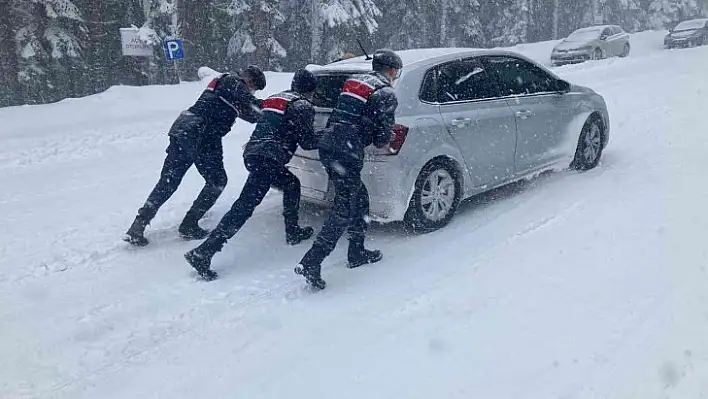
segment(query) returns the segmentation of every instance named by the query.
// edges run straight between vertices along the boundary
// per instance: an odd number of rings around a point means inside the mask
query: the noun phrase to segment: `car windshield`
[[[704,20],[692,20],[690,21],[684,21],[678,24],[674,29],[674,31],[690,30],[694,30],[699,29],[706,25]]]
[[[599,28],[595,30],[588,30],[576,31],[569,35],[566,40],[572,42],[579,42],[592,40],[597,39],[600,35],[601,30]]]

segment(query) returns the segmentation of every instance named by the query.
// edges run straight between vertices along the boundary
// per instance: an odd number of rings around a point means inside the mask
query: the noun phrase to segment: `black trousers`
[[[361,166],[349,165],[337,157],[325,151],[320,151],[320,158],[335,189],[334,205],[323,227],[316,238],[313,245],[300,262],[304,266],[308,267],[317,266],[333,251],[337,243],[346,230],[349,234],[350,250],[363,250],[366,231],[368,225],[365,218],[369,211],[369,197],[367,189],[361,179]]]
[[[196,223],[214,205],[227,183],[227,176],[223,163],[223,150],[221,138],[206,134],[206,123],[203,118],[185,112],[176,119],[169,132],[169,144],[166,150],[167,155],[164,162],[159,181],[151,192],[142,208],[137,212],[148,224],[155,216],[160,207],[175,193],[185,175],[192,165],[195,165],[198,171],[205,181],[205,185],[193,203],[185,218],[185,222]]]
[[[254,156],[244,160],[249,174],[239,197],[234,203],[231,208],[222,218],[217,226],[200,246],[198,251],[213,255],[216,252],[220,251],[226,241],[234,236],[238,231],[252,215],[255,209],[261,202],[271,187],[283,191],[283,212],[286,232],[293,231],[298,225],[298,217],[301,191],[300,182],[285,166],[266,158]]]

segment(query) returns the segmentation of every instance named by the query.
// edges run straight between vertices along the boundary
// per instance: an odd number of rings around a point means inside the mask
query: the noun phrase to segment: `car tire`
[[[601,49],[600,48],[596,48],[593,52],[592,59],[595,60],[599,60],[603,59],[603,53]]]
[[[437,230],[448,224],[456,212],[462,196],[462,186],[460,174],[451,160],[438,158],[431,161],[422,169],[416,181],[413,194],[406,215],[406,221],[409,227],[416,233],[425,233]],[[444,213],[440,214],[441,209]]]
[[[623,50],[620,56],[623,57],[623,58],[628,56],[631,50],[630,44],[628,43],[626,43],[623,48]]]
[[[583,171],[595,168],[599,163],[603,151],[604,127],[602,122],[598,116],[592,115],[586,122],[583,127],[581,132],[576,150],[575,156],[570,166],[574,169]]]

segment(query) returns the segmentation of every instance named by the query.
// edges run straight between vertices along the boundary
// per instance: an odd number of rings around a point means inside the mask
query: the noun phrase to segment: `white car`
[[[408,221],[416,230],[429,231],[442,227],[452,219],[460,200],[558,166],[590,169],[596,166],[609,138],[608,110],[602,97],[589,88],[570,84],[524,56],[509,51],[464,49],[423,49],[398,52],[404,63],[403,74],[393,85],[399,104],[396,114],[395,141],[386,149],[367,148],[362,178],[370,193],[370,215],[380,221]],[[354,74],[370,71],[371,61],[358,57],[311,69],[319,82],[314,101],[316,108],[316,129],[324,127],[346,79]],[[301,181],[303,201],[327,204],[333,199],[333,188],[316,152],[299,149],[288,166]]]
[[[560,43],[554,47],[551,56],[551,60],[554,66],[583,62],[589,60],[595,60],[618,56],[625,57],[629,55],[631,48],[629,34],[620,27],[615,25],[604,25],[602,26],[595,26],[579,29],[574,32]]]

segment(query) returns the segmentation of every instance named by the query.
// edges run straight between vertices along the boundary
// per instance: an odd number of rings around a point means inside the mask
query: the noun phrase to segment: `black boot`
[[[144,232],[147,225],[148,224],[146,220],[140,216],[137,216],[133,223],[125,234],[123,241],[127,242],[134,246],[143,247],[149,244],[149,242],[144,236]]]
[[[296,245],[307,239],[311,238],[314,233],[314,229],[308,226],[304,227],[296,226],[292,228],[286,228],[286,241],[288,245]]]
[[[211,261],[214,255],[221,250],[225,241],[218,237],[208,237],[201,245],[185,254],[184,256],[186,260],[197,272],[201,278],[207,281],[211,281],[218,278],[218,274],[210,269],[211,265]]]
[[[186,240],[200,240],[205,238],[209,235],[209,231],[202,229],[198,224],[198,219],[190,214],[192,212],[188,212],[178,229],[178,231],[181,237]]]
[[[363,240],[351,240],[348,251],[348,263],[347,267],[351,269],[367,264],[375,263],[381,260],[383,256],[379,250],[368,250],[364,248]]]
[[[307,266],[300,264],[293,270],[296,274],[304,276],[308,284],[317,289],[322,290],[326,288],[326,283],[321,277],[321,269],[320,265],[312,266]]]

